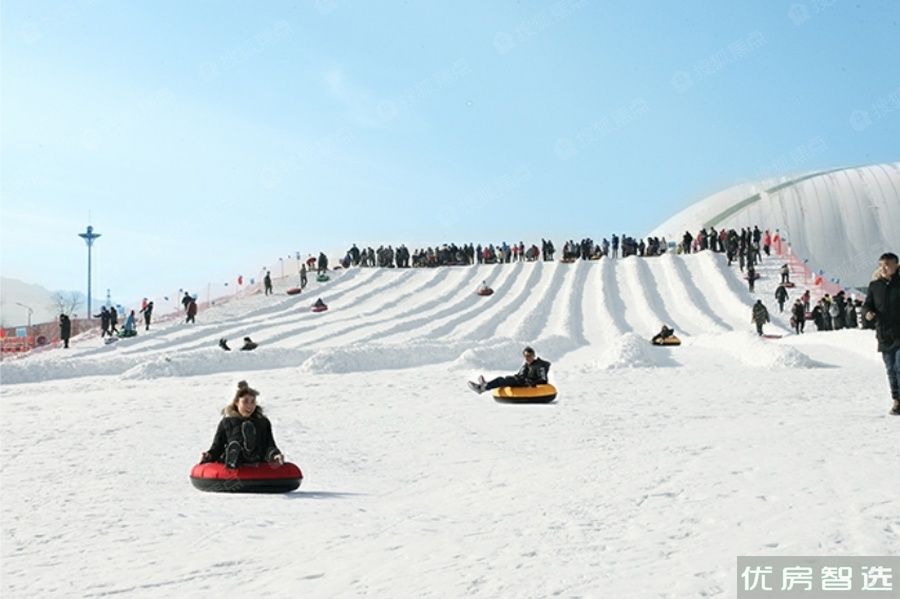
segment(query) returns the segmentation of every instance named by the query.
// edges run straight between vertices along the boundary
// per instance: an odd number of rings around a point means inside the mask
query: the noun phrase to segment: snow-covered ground
[[[885,375],[870,330],[790,336],[773,300],[777,263],[764,263],[757,290],[775,316],[769,331],[787,335],[780,340],[760,340],[751,332],[750,295],[743,280],[715,254],[405,271],[357,268],[293,297],[283,293],[295,280],[276,284],[276,296],[253,296],[204,311],[196,325],[162,323],[151,332],[106,346],[95,335],[75,339],[69,352],[58,350],[2,363],[2,591],[4,597],[105,596],[677,597],[734,596],[736,555],[886,555],[900,552],[898,419],[889,417]],[[202,494],[189,483],[188,470],[209,443],[221,410],[243,377],[260,391],[281,449],[305,471],[303,487],[287,496]],[[551,380],[561,391],[554,405],[502,405],[466,390],[466,379],[515,371],[526,342],[552,363]],[[672,324],[685,342],[678,348],[654,348],[645,341],[665,323]],[[221,352],[215,343],[226,336],[235,347],[246,334],[261,344],[257,352]],[[497,291],[487,299],[473,293],[483,279]],[[321,315],[307,309],[318,295],[331,307]]]

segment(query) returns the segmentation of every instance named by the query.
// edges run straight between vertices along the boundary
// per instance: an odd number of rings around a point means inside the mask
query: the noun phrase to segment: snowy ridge
[[[544,357],[555,362],[575,351],[574,362],[594,363],[600,354],[609,365],[656,366],[661,349],[637,350],[665,323],[675,327],[681,337],[708,336],[714,340],[684,347],[678,354],[678,363],[689,362],[694,351],[739,343],[740,336],[722,337],[722,333],[749,330],[749,308],[754,300],[734,268],[728,268],[721,255],[705,252],[696,255],[557,263],[522,263],[420,270],[360,269],[334,273],[332,282],[315,284],[297,297],[283,294],[293,281],[280,281],[272,297],[257,295],[209,309],[193,327],[179,322],[154,323],[151,331],[105,346],[93,335],[74,340],[70,352],[55,351],[2,364],[4,384],[36,382],[85,376],[121,376],[127,380],[297,367],[306,372],[352,372],[404,368],[447,363],[463,366],[477,357],[489,363],[516,364],[519,345],[535,345]],[[812,367],[818,363],[793,354],[787,357],[770,343],[744,349],[769,357],[742,361],[753,367]],[[261,346],[255,352],[221,352],[216,343],[224,336],[237,348],[243,336],[249,336]],[[321,314],[310,313],[308,306],[321,295],[331,309]],[[483,280],[495,289],[495,295],[485,298],[474,293]],[[785,320],[774,321],[779,333],[788,332]],[[494,353],[502,354],[496,359],[485,358]],[[660,363],[671,366],[672,357]]]

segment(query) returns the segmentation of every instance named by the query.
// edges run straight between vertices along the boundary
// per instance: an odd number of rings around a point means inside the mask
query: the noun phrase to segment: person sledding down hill
[[[469,381],[467,386],[478,394],[501,387],[531,387],[548,384],[548,374],[550,363],[537,357],[532,347],[525,347],[522,354],[526,362],[515,375],[498,377],[486,382],[483,376],[479,376],[478,382]]]
[[[259,393],[248,385],[246,381],[239,381],[233,401],[224,408],[223,417],[219,424],[211,447],[201,455],[201,463],[214,462],[224,462],[226,468],[235,469],[240,465],[266,462],[280,465],[284,463],[284,457],[275,442],[270,421],[264,416],[262,407],[257,405],[256,400]]]
[[[650,340],[653,345],[665,345],[667,339],[674,339],[674,329],[670,328],[663,324],[661,331]]]

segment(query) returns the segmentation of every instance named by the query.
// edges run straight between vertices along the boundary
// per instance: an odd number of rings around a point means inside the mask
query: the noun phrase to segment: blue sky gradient
[[[594,0],[543,2],[348,2],[337,0],[266,2],[3,1],[0,49],[0,188],[3,274],[57,289],[83,288],[86,250],[77,235],[91,221],[98,231],[95,297],[111,288],[118,302],[234,279],[288,254],[347,248],[351,242],[424,244],[602,237],[615,231],[642,234],[682,207],[737,182],[818,169],[897,160],[900,135],[900,3],[892,1],[711,2],[602,2]]]

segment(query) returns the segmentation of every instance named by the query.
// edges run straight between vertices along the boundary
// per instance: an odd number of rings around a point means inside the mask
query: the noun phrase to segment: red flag
[[[237,279],[237,283],[238,285],[242,285],[243,283],[243,276],[241,275],[239,275]]]

